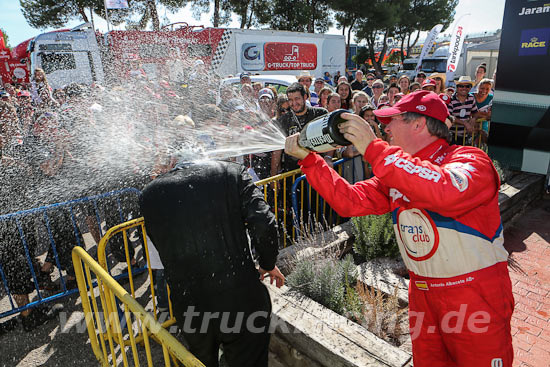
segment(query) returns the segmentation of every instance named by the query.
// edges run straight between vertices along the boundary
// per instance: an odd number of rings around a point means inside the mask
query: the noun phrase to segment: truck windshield
[[[49,74],[57,70],[69,70],[76,69],[76,65],[74,55],[70,53],[43,53],[41,56],[41,66],[45,73]]]
[[[403,70],[414,70],[416,66],[416,62],[414,63],[403,63]]]
[[[446,66],[447,60],[445,59],[428,59],[422,61],[422,71],[429,72],[435,72],[444,73],[446,70]]]

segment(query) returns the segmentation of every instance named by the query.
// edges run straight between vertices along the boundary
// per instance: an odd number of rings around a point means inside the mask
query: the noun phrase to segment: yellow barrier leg
[[[103,357],[102,351],[100,351],[96,333],[94,332],[95,328],[91,309],[87,289],[83,275],[82,262],[78,256],[77,252],[73,252],[72,256],[74,268],[80,295],[89,337],[90,342],[93,351],[97,359],[105,366],[107,362]],[[93,288],[90,283],[90,288],[93,298]]]
[[[94,289],[92,286],[92,280],[90,270],[88,265],[85,265],[86,278],[88,283],[90,286],[90,290],[94,314],[96,318],[97,327],[100,336],[99,339],[101,342],[101,346],[103,353],[105,361],[108,361],[107,351],[105,343],[103,327],[104,326],[102,323],[95,295]]]

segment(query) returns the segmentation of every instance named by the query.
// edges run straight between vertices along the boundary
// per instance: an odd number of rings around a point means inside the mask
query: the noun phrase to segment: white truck
[[[27,51],[30,65],[31,76],[36,68],[42,68],[46,74],[50,85],[55,89],[73,82],[88,84],[95,82],[104,84],[104,70],[96,35],[88,22],[70,30],[49,32],[38,35],[29,42]]]
[[[345,41],[344,36],[265,30],[252,30],[196,27],[184,24],[173,30],[149,31],[112,31],[104,35],[95,32],[88,22],[73,29],[50,32],[39,35],[29,42],[28,53],[31,74],[38,66],[44,70],[52,87],[59,88],[73,82],[90,84],[94,82],[101,84],[110,76],[125,77],[137,61],[151,79],[172,75],[175,68],[187,65],[182,61],[201,59],[209,67],[220,76],[236,75],[243,72],[267,74],[287,74],[296,75],[306,70],[316,77],[322,77],[326,71],[333,75],[338,71],[343,75],[345,70]]]

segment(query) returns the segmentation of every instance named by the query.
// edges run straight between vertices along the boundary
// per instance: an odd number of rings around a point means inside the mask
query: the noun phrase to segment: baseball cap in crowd
[[[423,81],[422,85],[422,89],[427,86],[433,86],[434,88],[436,87],[436,83],[435,80],[431,79],[425,79],[427,80]]]
[[[0,93],[0,98],[3,98],[11,96],[9,94],[9,93],[4,90],[1,90]]]
[[[424,78],[426,78],[426,74],[425,73],[421,71],[422,72],[418,72],[417,75],[417,77],[422,76]]]
[[[325,82],[324,78],[319,78],[319,77],[315,79],[315,83],[320,82],[325,83]]]
[[[391,117],[408,112],[413,112],[432,117],[444,123],[449,115],[448,109],[446,105],[437,94],[429,91],[419,90],[405,96],[398,102],[394,106],[387,108],[375,110],[374,113],[381,123],[387,124],[391,121]]]
[[[246,78],[250,78],[250,74],[248,72],[244,72],[240,74],[240,79]]]
[[[263,97],[267,97],[271,99],[274,99],[274,95],[272,90],[268,88],[262,88],[258,93],[258,99],[260,99]]]
[[[31,97],[31,95],[29,91],[25,90],[22,90],[17,93],[17,97]]]
[[[451,98],[445,93],[440,93],[439,96],[442,101],[447,105],[449,105],[451,100]]]

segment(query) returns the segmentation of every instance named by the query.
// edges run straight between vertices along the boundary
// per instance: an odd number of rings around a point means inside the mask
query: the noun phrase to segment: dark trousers
[[[178,313],[176,317],[183,336],[188,343],[190,351],[207,367],[219,367],[219,345],[223,346],[224,357],[228,366],[233,367],[267,367],[268,363],[269,331],[269,324],[271,313],[271,303],[268,291],[263,284],[258,282],[249,287],[221,293],[217,293],[218,304],[210,308],[208,301],[195,309],[200,315],[192,318],[189,322],[185,323],[185,316]],[[218,318],[212,318],[206,323],[205,312],[219,312]],[[214,299],[206,294],[206,298]]]

